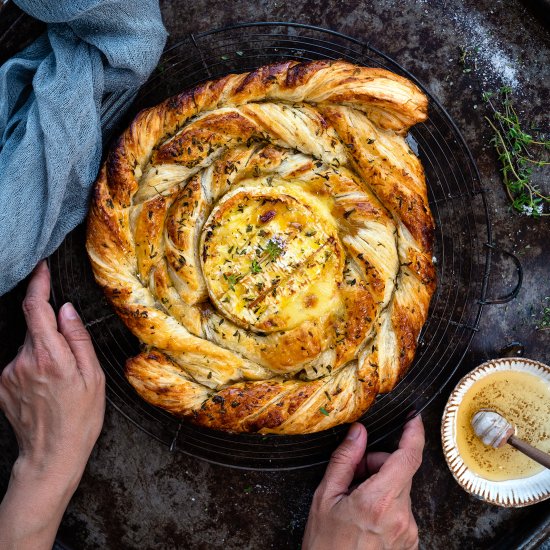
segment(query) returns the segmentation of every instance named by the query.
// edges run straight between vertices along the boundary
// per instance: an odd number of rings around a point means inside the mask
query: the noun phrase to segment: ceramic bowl
[[[462,378],[451,394],[444,410],[442,422],[442,435],[443,451],[448,465],[455,479],[465,491],[487,502],[504,507],[521,507],[537,503],[550,498],[550,470],[546,469],[541,472],[526,478],[503,481],[492,481],[482,478],[467,467],[459,454],[456,439],[457,412],[463,397],[470,387],[478,380],[492,373],[509,370],[527,372],[540,377],[550,383],[550,367],[534,360],[519,358],[510,359],[504,358],[489,361],[481,365]]]

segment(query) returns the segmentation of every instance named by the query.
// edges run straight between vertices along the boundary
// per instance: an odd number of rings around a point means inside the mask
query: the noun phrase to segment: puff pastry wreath
[[[289,61],[207,82],[139,113],[111,150],[97,180],[88,221],[87,248],[96,278],[122,320],[143,344],[143,352],[127,361],[126,377],[145,400],[202,426],[228,431],[291,434],[314,432],[360,418],[379,393],[391,390],[411,365],[435,285],[432,247],[434,228],[422,166],[403,138],[410,126],[427,118],[427,98],[410,81],[385,70],[331,61],[295,62]]]

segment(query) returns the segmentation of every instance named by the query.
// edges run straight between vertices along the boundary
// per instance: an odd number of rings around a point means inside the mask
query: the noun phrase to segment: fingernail
[[[354,423],[350,428],[347,434],[346,439],[349,440],[356,440],[359,436],[361,432],[361,427],[358,423]]]
[[[74,307],[69,301],[62,306],[61,311],[62,316],[68,320],[75,320],[79,319],[79,316]]]

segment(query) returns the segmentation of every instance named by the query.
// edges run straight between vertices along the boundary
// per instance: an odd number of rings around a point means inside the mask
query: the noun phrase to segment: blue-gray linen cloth
[[[100,108],[107,93],[136,89],[144,82],[155,67],[163,49],[166,37],[157,0],[17,0],[16,4],[30,15],[49,24],[47,31],[35,42],[0,67],[0,296],[11,289],[31,271],[40,259],[48,256],[59,246],[65,235],[85,218],[91,188],[98,171],[102,153],[102,134],[100,122]]]

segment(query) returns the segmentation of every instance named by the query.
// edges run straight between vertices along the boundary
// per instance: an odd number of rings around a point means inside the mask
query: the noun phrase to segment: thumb
[[[59,330],[67,342],[76,360],[78,368],[85,377],[96,368],[97,361],[95,351],[89,334],[72,304],[68,302],[61,307],[58,317],[58,322]]]
[[[367,437],[367,432],[365,427],[359,423],[354,423],[350,428],[346,437],[339,447],[334,451],[321,484],[324,496],[330,498],[339,497],[347,493],[348,489],[354,478],[356,468],[363,457],[366,449]]]

